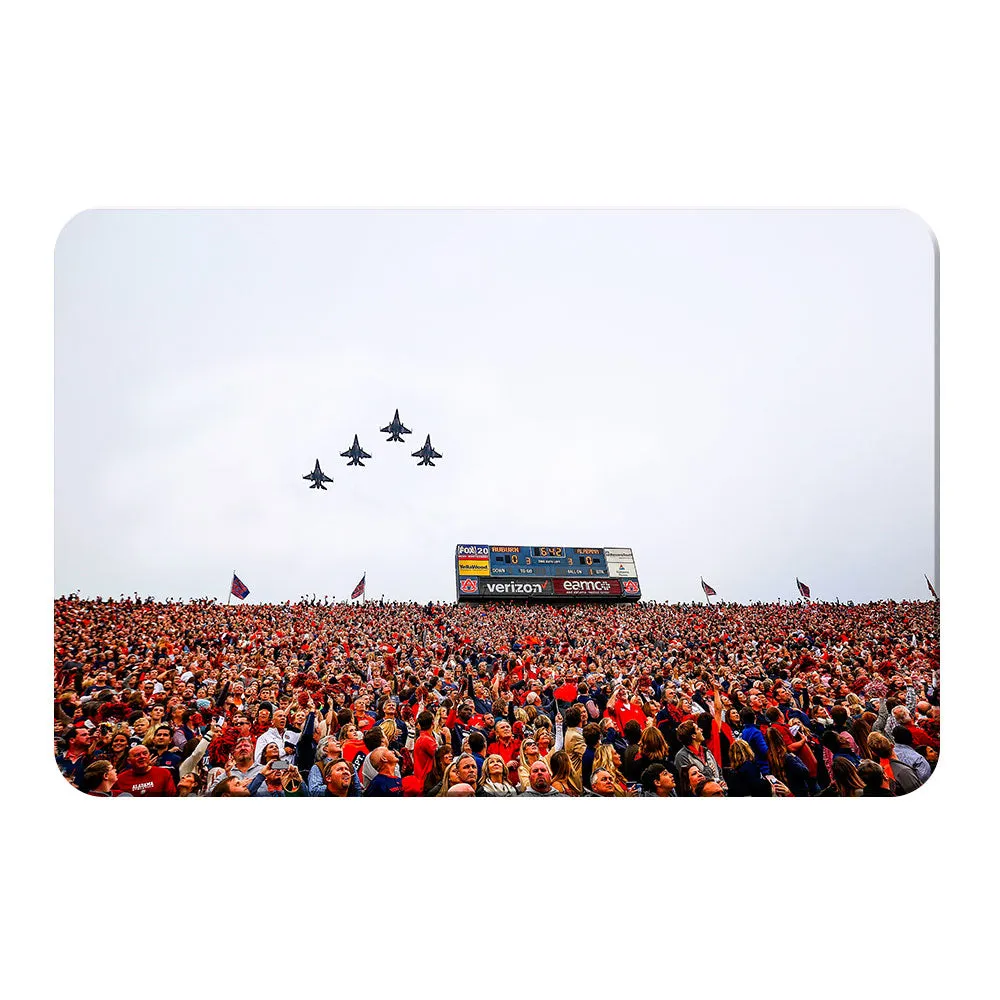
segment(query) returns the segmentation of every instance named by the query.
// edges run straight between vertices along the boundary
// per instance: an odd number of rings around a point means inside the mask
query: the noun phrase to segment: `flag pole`
[[[231,583],[229,590],[229,595],[227,599],[227,605],[231,604],[232,590],[232,578]],[[235,578],[235,571],[234,569],[233,574]]]

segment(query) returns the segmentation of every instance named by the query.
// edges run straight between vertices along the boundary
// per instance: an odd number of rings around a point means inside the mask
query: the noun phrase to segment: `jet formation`
[[[333,482],[332,478],[325,475],[321,469],[319,460],[317,459],[315,464],[314,471],[301,477],[306,480],[313,480],[310,489],[319,489],[326,490],[325,482]]]
[[[430,436],[428,433],[425,443],[422,447],[412,454],[412,457],[417,457],[422,459],[417,464],[420,466],[434,466],[433,458],[439,458],[444,457],[431,446]]]
[[[363,450],[359,444],[358,435],[355,434],[352,446],[344,452],[340,453],[341,457],[345,457],[350,459],[346,464],[349,466],[355,465],[364,467],[364,463],[361,459],[373,457],[370,454]]]
[[[380,433],[389,433],[390,437],[386,439],[388,441],[402,441],[401,434],[408,434],[412,433],[410,429],[406,428],[402,423],[399,417],[398,407],[390,424],[380,429]]]
[[[351,447],[345,451],[340,453],[341,457],[348,458],[347,466],[364,466],[364,459],[369,459],[373,457],[359,445],[359,437],[356,433]],[[388,434],[387,442],[402,442],[402,435],[411,434],[411,430],[403,425],[397,408],[391,422],[379,431]],[[428,434],[424,445],[411,455],[415,458],[419,458],[418,466],[435,466],[433,459],[444,457],[431,446],[430,434]],[[312,481],[310,489],[326,489],[325,483],[332,483],[333,479],[323,474],[317,458],[314,470],[301,478]]]

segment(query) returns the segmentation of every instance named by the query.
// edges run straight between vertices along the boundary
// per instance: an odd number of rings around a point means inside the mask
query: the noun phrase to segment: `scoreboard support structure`
[[[456,546],[455,565],[457,598],[459,602],[524,601],[559,603],[568,601],[631,602],[640,600],[641,594],[633,553],[631,548],[539,546],[506,546],[462,544]]]

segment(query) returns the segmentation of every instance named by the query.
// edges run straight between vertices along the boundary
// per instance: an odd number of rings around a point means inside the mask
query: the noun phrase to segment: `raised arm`
[[[882,699],[881,705],[872,730],[884,733],[889,711],[888,702],[888,695],[884,695]]]
[[[265,780],[265,773],[263,770],[256,775],[255,775],[248,786],[248,791],[250,796],[255,796],[257,792]]]
[[[207,751],[210,741],[210,736],[202,735],[193,752],[179,764],[179,777],[182,778],[193,772]]]
[[[313,738],[315,721],[315,712],[309,712],[296,745],[295,758],[294,763],[301,773],[307,774],[315,760],[315,746]]]

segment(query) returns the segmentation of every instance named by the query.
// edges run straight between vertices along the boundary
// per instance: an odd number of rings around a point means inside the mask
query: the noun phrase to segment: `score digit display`
[[[571,600],[638,601],[641,595],[632,549],[626,548],[575,548],[560,546],[501,546],[465,544],[456,546],[456,586],[458,601],[528,600],[563,601]]]

